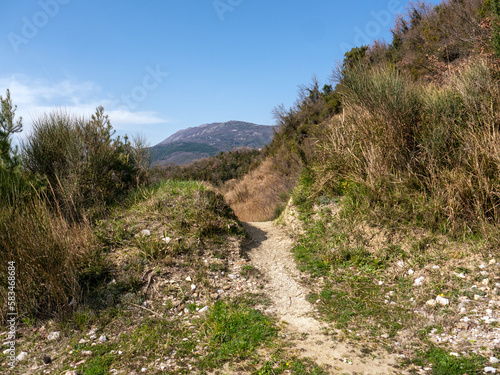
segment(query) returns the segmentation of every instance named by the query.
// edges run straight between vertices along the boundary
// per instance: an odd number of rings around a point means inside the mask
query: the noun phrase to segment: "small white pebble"
[[[443,297],[439,296],[436,297],[436,302],[439,303],[439,304],[444,306],[449,304],[449,300]]]
[[[414,274],[414,270],[413,269],[409,269],[411,270],[408,270],[408,274],[410,275]]]
[[[415,286],[419,286],[423,284],[424,278],[425,277],[420,277],[416,279],[413,284]]]

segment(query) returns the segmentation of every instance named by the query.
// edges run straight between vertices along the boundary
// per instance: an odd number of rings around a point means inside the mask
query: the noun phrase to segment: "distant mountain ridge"
[[[206,157],[212,156],[224,151],[230,151],[236,148],[246,147],[251,148],[261,148],[270,143],[274,135],[274,127],[235,120],[231,121],[206,124],[181,130],[170,136],[163,141],[151,148],[152,160],[152,165],[158,165],[175,164],[179,165],[188,164],[196,160]]]

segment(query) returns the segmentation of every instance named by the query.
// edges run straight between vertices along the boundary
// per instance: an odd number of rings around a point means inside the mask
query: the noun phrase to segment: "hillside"
[[[239,121],[228,121],[201,125],[197,127],[188,128],[177,132],[151,148],[152,160],[152,165],[165,165],[169,164],[182,165],[188,164],[205,157],[213,156],[220,152],[227,151],[242,147],[260,149],[271,142],[274,132],[274,128],[270,126],[258,125],[251,123]]]
[[[17,128],[10,126],[0,148],[0,200],[0,256],[8,261],[8,272],[0,273],[0,301],[4,348],[0,355],[0,372],[15,374],[55,373],[68,375],[159,374],[325,375],[329,374],[452,375],[499,373],[500,362],[500,0],[444,0],[438,7],[415,1],[395,23],[392,42],[354,47],[334,70],[330,84],[313,83],[301,87],[296,103],[290,108],[278,107],[275,112],[278,128],[270,144],[260,151],[239,148],[184,166],[142,170],[141,148],[115,137],[102,107],[88,120],[57,113],[40,118],[16,162],[8,138]],[[208,155],[226,144],[256,135],[232,122],[204,125],[179,132],[155,147],[159,156],[180,160],[192,151]],[[1,101],[0,118],[12,119],[15,111],[9,96]],[[17,323],[6,318],[15,307]]]

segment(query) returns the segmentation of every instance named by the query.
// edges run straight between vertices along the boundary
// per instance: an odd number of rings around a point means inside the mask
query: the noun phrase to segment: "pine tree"
[[[7,88],[6,97],[4,98],[0,97],[1,106],[0,117],[0,167],[7,167],[11,168],[14,166],[15,162],[12,156],[11,136],[15,133],[22,131],[22,118],[19,118],[16,123],[14,119],[17,106],[13,106],[10,96],[10,92]]]

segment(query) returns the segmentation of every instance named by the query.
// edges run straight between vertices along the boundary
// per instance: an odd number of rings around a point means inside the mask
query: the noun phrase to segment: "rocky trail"
[[[251,239],[244,249],[250,258],[250,263],[261,271],[267,279],[265,290],[272,302],[269,312],[275,314],[284,324],[284,333],[291,344],[296,355],[311,359],[328,370],[332,374],[400,374],[404,372],[396,368],[399,359],[389,356],[381,350],[372,351],[367,355],[361,352],[362,342],[352,344],[341,339],[342,335],[327,324],[316,319],[314,306],[306,300],[308,289],[300,283],[300,271],[296,268],[291,250],[293,242],[284,229],[280,228],[272,222],[243,223]]]

